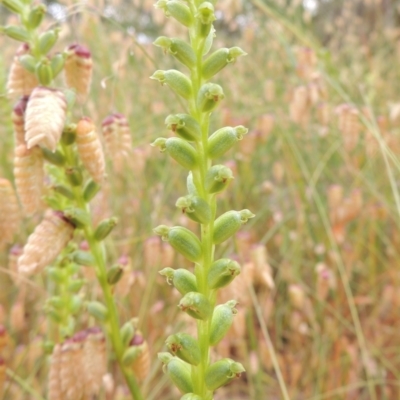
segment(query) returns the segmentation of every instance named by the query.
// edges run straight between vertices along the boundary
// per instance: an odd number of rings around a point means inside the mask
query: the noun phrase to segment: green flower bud
[[[190,171],[187,178],[187,189],[189,194],[192,195],[198,195],[198,192],[193,180],[193,175],[191,171]]]
[[[179,226],[175,226],[171,228],[164,225],[160,225],[153,230],[156,234],[161,236],[163,241],[169,242],[173,248],[179,252],[189,260],[193,262],[199,261],[202,257],[202,250],[201,243],[197,236],[192,232],[186,228]]]
[[[236,362],[229,358],[225,358],[220,360],[208,367],[205,377],[205,381],[206,385],[209,390],[214,391],[220,387],[228,383],[235,378],[240,377],[241,373],[245,372],[245,370],[241,363]]]
[[[190,195],[183,197],[181,197],[177,200],[176,205],[179,208],[191,219],[201,224],[206,224],[210,222],[212,217],[211,209],[208,203],[203,199],[197,196]]]
[[[3,28],[3,32],[9,37],[15,40],[23,42],[29,42],[30,40],[30,36],[28,31],[24,28],[17,26],[11,25],[9,25]]]
[[[74,200],[74,195],[72,191],[70,191],[70,189],[63,185],[56,185],[52,187],[52,188],[55,192],[61,195],[70,200]]]
[[[68,291],[72,293],[77,293],[82,288],[85,283],[86,282],[82,279],[76,279],[70,282],[69,283],[67,287]]]
[[[198,8],[196,15],[197,22],[198,22],[197,26],[198,34],[202,37],[206,38],[209,34],[213,23],[216,19],[214,12],[214,7],[212,3],[208,2],[203,2]]]
[[[85,186],[83,192],[83,197],[85,201],[86,202],[90,202],[96,195],[100,190],[102,188],[97,183],[92,180],[89,180]]]
[[[53,29],[55,30],[50,30],[42,33],[39,37],[38,42],[38,48],[40,52],[42,55],[46,55],[51,49],[55,44],[58,38],[58,34],[59,30],[57,29]]]
[[[164,138],[159,138],[154,141],[151,145],[154,147],[159,147],[162,152],[167,151],[170,156],[181,165],[185,168],[191,170],[197,167],[197,157],[196,150],[186,141],[179,138],[174,137],[166,139]]]
[[[44,353],[47,355],[51,355],[53,351],[55,345],[53,341],[49,340],[46,340],[42,345]]]
[[[96,228],[93,236],[95,240],[100,241],[104,240],[111,232],[116,225],[117,225],[118,219],[114,217],[112,218],[106,219],[100,222]]]
[[[198,95],[197,102],[199,109],[203,112],[210,112],[218,105],[221,100],[225,97],[221,86],[213,83],[205,83],[200,89]]]
[[[76,99],[77,95],[75,89],[64,89],[63,93],[64,91],[65,98],[67,102],[67,110],[71,111],[76,102]],[[70,131],[70,135],[74,134],[73,141],[75,141],[76,137],[76,129],[77,125],[75,124],[71,124],[68,126],[70,126],[74,129]],[[64,143],[68,145],[73,143],[74,142],[68,143],[66,142]]]
[[[76,139],[76,124],[69,124],[64,128],[61,139],[62,143],[66,145],[70,145],[74,143]],[[64,93],[67,100],[67,102],[69,105],[71,100],[70,98],[71,92],[74,96],[74,92],[68,90]]]
[[[190,9],[187,5],[180,1],[176,0],[159,0],[155,5],[156,8],[162,9],[167,17],[171,16],[183,25],[187,27],[191,25],[193,21],[192,16]]]
[[[233,260],[227,258],[223,258],[216,261],[212,264],[209,270],[207,280],[208,286],[213,289],[221,288],[229,284],[236,276],[240,274],[241,269],[239,263]]]
[[[248,221],[248,219],[253,218],[255,215],[248,210],[245,209],[240,211],[229,211],[223,214],[215,220],[214,224],[213,241],[215,244],[219,244],[223,242],[235,234],[239,230],[242,225]]]
[[[227,167],[223,165],[215,165],[209,169],[206,175],[205,184],[206,189],[208,193],[218,193],[224,190],[229,184],[232,179],[234,179],[232,171]]]
[[[51,296],[47,301],[47,306],[53,307],[54,309],[58,310],[62,310],[64,307],[64,303],[63,299],[59,296]]]
[[[101,303],[96,301],[92,301],[87,304],[87,309],[90,315],[100,321],[106,321],[108,317],[108,311],[106,307]]]
[[[159,81],[162,85],[166,84],[175,92],[182,97],[186,99],[190,98],[192,94],[192,87],[190,79],[186,75],[179,71],[172,69],[164,71],[162,70],[158,70],[149,78],[151,79]]]
[[[234,315],[238,314],[237,313],[237,309],[235,307],[237,303],[234,299],[224,304],[217,306],[214,310],[211,322],[210,335],[210,345],[217,345],[223,338],[226,334],[230,328],[233,322]]]
[[[59,166],[63,166],[65,163],[65,158],[63,154],[58,150],[57,150],[53,152],[52,151],[48,149],[43,147],[41,149],[44,159],[54,165]]]
[[[79,186],[82,184],[83,178],[81,170],[78,168],[73,167],[66,169],[65,174],[68,181],[72,186]]]
[[[248,129],[240,125],[236,127],[225,127],[220,129],[215,132],[209,137],[208,144],[208,153],[209,157],[213,159],[221,156],[231,148],[237,141],[242,140],[244,135],[248,132]]]
[[[120,331],[121,339],[125,347],[127,347],[131,341],[134,336],[135,332],[135,329],[132,323],[132,321],[127,321],[122,327]]]
[[[203,398],[193,393],[188,393],[183,396],[182,396],[180,400],[203,400]]]
[[[36,69],[36,61],[34,57],[32,55],[28,54],[25,54],[19,57],[19,61],[24,68],[28,71],[34,74]]]
[[[124,271],[120,265],[113,265],[107,272],[107,281],[109,285],[114,285],[118,283],[122,276]]]
[[[59,284],[61,284],[64,282],[65,276],[63,270],[62,270],[59,268],[53,267],[49,267],[47,271],[49,278],[53,281]]]
[[[45,59],[38,63],[36,67],[35,74],[41,84],[45,86],[49,85],[53,79],[53,74],[51,66],[49,60]]]
[[[62,317],[60,312],[56,311],[53,309],[48,309],[50,310],[46,310],[46,314],[48,315],[51,320],[58,324],[60,324],[62,321]]]
[[[243,56],[247,54],[241,48],[237,47],[229,48],[223,48],[219,49],[213,53],[204,61],[202,70],[202,74],[205,79],[210,79],[220,71],[227,65],[231,63],[235,62],[238,57]]]
[[[37,28],[41,23],[45,14],[46,14],[47,10],[47,8],[45,4],[39,4],[31,9],[31,10],[28,17],[28,24],[29,28],[33,30]]]
[[[189,292],[182,298],[178,306],[181,310],[185,312],[189,315],[196,319],[208,320],[212,314],[213,310],[211,305],[207,297],[200,293],[194,292]]]
[[[54,79],[62,70],[64,66],[65,62],[65,58],[63,54],[59,53],[60,54],[57,54],[51,58],[51,66]]]
[[[96,262],[94,258],[91,253],[81,250],[77,250],[71,254],[71,260],[75,263],[79,265],[90,267],[91,266],[95,266]]]
[[[129,366],[131,366],[135,360],[139,357],[142,352],[142,348],[139,346],[129,346],[125,351],[122,360],[123,364],[128,367]]]
[[[74,295],[76,296],[72,296],[72,297],[69,304],[69,309],[70,313],[74,315],[78,313],[80,310],[82,306],[82,298],[78,295]]]
[[[183,295],[189,292],[197,292],[197,281],[195,275],[189,271],[185,269],[177,269],[175,270],[171,268],[164,268],[163,270],[159,271],[160,275],[165,276],[169,285],[173,284],[176,289]]]
[[[178,357],[182,360],[192,365],[198,365],[201,360],[201,355],[199,346],[197,340],[190,335],[186,333],[178,333],[170,336],[166,340],[166,344],[168,348],[174,355]]]
[[[205,40],[203,51],[203,56],[207,55],[211,48],[213,43],[213,41],[216,35],[215,34],[215,28],[212,26],[208,35],[206,39]]]
[[[193,385],[191,377],[191,370],[190,365],[186,363],[178,358],[174,357],[170,354],[165,352],[166,353],[159,353],[158,357],[164,365],[163,370],[169,377],[172,381],[178,388],[181,392],[186,393],[193,392]]]
[[[197,141],[201,139],[201,128],[198,122],[191,116],[187,114],[173,114],[166,117],[165,123],[168,129],[185,139],[189,141]]]
[[[64,213],[65,217],[70,221],[78,228],[83,228],[90,225],[91,222],[90,217],[86,211],[79,208],[69,208],[64,211]]]
[[[15,13],[17,14],[21,14],[24,8],[24,4],[17,0],[0,0],[0,4],[2,5],[10,11]]]
[[[152,43],[155,45],[164,49],[164,51],[169,53],[173,55],[177,60],[189,68],[192,68],[196,63],[196,56],[192,48],[189,43],[180,39],[176,38],[169,38],[164,36],[160,36]]]

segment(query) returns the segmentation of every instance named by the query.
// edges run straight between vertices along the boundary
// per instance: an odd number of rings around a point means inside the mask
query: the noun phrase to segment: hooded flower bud
[[[82,250],[78,250],[74,252],[73,252],[71,256],[71,260],[76,264],[88,267],[97,265],[96,264],[96,262],[94,258],[91,253]]]
[[[91,219],[90,221],[90,216],[87,211],[76,207],[71,207],[64,210],[64,216],[78,228],[84,228],[90,225]]]
[[[192,195],[197,196],[198,194],[198,192],[196,187],[194,183],[193,176],[192,172],[190,171],[187,178],[187,189],[189,194]]]
[[[164,268],[163,270],[159,271],[160,275],[165,276],[169,285],[173,284],[176,289],[183,295],[189,292],[193,292],[197,291],[197,283],[195,275],[189,271],[185,269],[177,269],[175,270],[171,268]]]
[[[218,193],[224,190],[228,186],[230,182],[233,178],[233,174],[231,169],[223,165],[215,165],[208,170],[205,181],[205,186],[208,193]]]
[[[172,381],[178,388],[181,392],[186,393],[193,392],[193,385],[191,377],[191,372],[190,365],[183,361],[178,358],[174,357],[170,354],[165,352],[166,353],[159,353],[158,357],[164,365],[163,371],[167,374]]]
[[[202,256],[202,252],[201,243],[197,236],[189,230],[181,226],[177,226],[170,228],[164,225],[160,225],[154,229],[154,232],[162,237],[162,240],[170,243],[172,247],[192,262],[196,262],[200,260]]]
[[[73,193],[69,188],[64,185],[56,185],[52,186],[53,191],[61,195],[70,200],[74,200],[75,198]]]
[[[215,244],[221,243],[229,238],[235,234],[239,230],[242,225],[248,221],[248,219],[253,218],[255,215],[246,209],[239,211],[229,211],[223,214],[215,220],[214,225],[213,240]]]
[[[112,162],[115,171],[119,173],[123,172],[124,168],[124,161],[127,162],[132,151],[130,130],[128,121],[127,121],[126,117],[118,113],[114,113],[105,118],[102,123],[102,129],[106,151]]]
[[[135,332],[135,328],[132,320],[128,321],[122,326],[120,331],[121,337],[122,343],[123,341],[124,346],[128,346],[132,339],[133,339]]]
[[[76,44],[72,44],[65,51],[66,55],[64,72],[65,70],[65,77],[67,86],[76,89],[78,95],[78,99],[81,103],[85,101],[89,92],[92,76],[93,63],[89,49],[82,45]]]
[[[22,12],[24,8],[24,4],[21,1],[17,0],[1,0],[0,3],[0,4],[6,8],[10,11],[17,14],[23,13]]]
[[[87,304],[87,309],[90,315],[97,319],[99,321],[103,322],[107,320],[109,315],[107,308],[101,303],[97,301],[92,301]]]
[[[198,122],[191,116],[187,114],[172,114],[167,117],[165,121],[167,128],[181,137],[186,140],[191,141],[197,141],[201,139],[201,128]]]
[[[64,55],[59,53],[53,56],[50,61],[52,72],[53,78],[57,77],[59,73],[63,70],[65,64],[65,60]]]
[[[46,148],[41,149],[44,160],[54,165],[61,167],[65,165],[65,156],[58,150],[57,150],[53,152]]]
[[[221,288],[227,285],[238,275],[239,275],[241,270],[238,262],[225,258],[223,258],[214,262],[211,266],[208,273],[207,281],[210,288],[215,289]]]
[[[97,183],[92,180],[90,180],[85,186],[84,190],[83,191],[83,197],[86,202],[90,202],[96,195],[100,190],[102,188]]]
[[[109,285],[114,285],[118,283],[122,277],[124,272],[124,270],[119,264],[112,266],[107,272],[107,281]]]
[[[25,121],[25,113],[29,97],[27,96],[22,96],[15,105],[13,109],[12,115],[12,119],[14,131],[15,145],[17,146],[21,144],[25,144],[25,127],[24,129]]]
[[[232,360],[233,359],[225,358],[208,367],[205,377],[205,381],[206,385],[209,390],[213,391],[224,385],[228,383],[235,378],[240,377],[241,373],[245,372],[244,367],[239,363]]]
[[[25,122],[25,139],[29,149],[37,145],[41,145],[55,151],[57,145],[61,137],[66,117],[66,101],[63,92],[43,87],[36,87],[33,91],[29,99],[26,111]]]
[[[58,37],[59,29],[56,29],[52,30],[46,31],[40,34],[39,39],[38,48],[41,54],[42,55],[46,55],[50,51],[57,41]]]
[[[186,141],[179,138],[174,137],[166,139],[164,138],[159,138],[154,141],[151,145],[154,147],[159,147],[161,151],[167,151],[170,156],[181,165],[185,168],[191,170],[197,167],[197,157],[196,150]]]
[[[103,179],[105,174],[105,164],[103,150],[99,139],[96,133],[94,124],[89,118],[85,117],[80,120],[76,129],[76,141],[79,155],[83,164],[92,178],[96,183],[100,183]]]
[[[24,210],[26,214],[31,215],[38,211],[42,206],[42,197],[44,173],[43,170],[43,158],[41,150],[37,147],[28,150],[24,143],[15,148],[14,165],[14,169],[15,183],[18,195]]]
[[[247,54],[241,48],[237,47],[229,48],[223,48],[219,49],[213,53],[204,61],[203,65],[202,74],[205,79],[210,79],[215,75],[227,65],[231,63],[235,62],[238,57],[243,56]]]
[[[199,35],[203,37],[207,37],[210,32],[213,23],[216,19],[214,12],[214,7],[212,3],[208,2],[204,2],[199,5],[197,10],[196,17],[198,23],[197,27]]]
[[[7,84],[7,91],[9,95],[16,96],[29,96],[34,88],[38,85],[38,81],[34,73],[30,72],[23,66],[18,58],[29,53],[30,49],[28,44],[24,43],[19,47],[15,56],[12,63],[8,77]]]
[[[38,5],[33,7],[30,12],[28,16],[28,24],[30,29],[36,29],[41,23],[45,14],[46,14],[47,10],[47,8],[45,4],[40,4]]]
[[[208,144],[208,154],[211,159],[214,159],[223,155],[229,150],[230,150],[237,141],[242,140],[244,135],[248,132],[248,129],[240,125],[236,127],[225,127],[220,129],[215,132],[209,137]]]
[[[182,298],[178,306],[181,310],[185,312],[189,315],[196,319],[208,320],[212,314],[213,310],[211,304],[207,298],[207,297],[200,293],[194,292],[189,292]]]
[[[40,272],[46,266],[52,263],[72,238],[75,227],[64,217],[63,213],[54,211],[47,211],[43,220],[35,229],[33,233],[29,236],[28,241],[24,248],[21,256],[18,261],[18,268],[20,273],[28,275]]]
[[[219,103],[225,97],[221,86],[213,83],[206,83],[201,87],[199,91],[197,100],[197,104],[199,108],[202,112],[211,112]]]
[[[47,86],[52,82],[53,78],[53,73],[50,60],[46,59],[42,59],[37,65],[35,69],[35,73],[37,78],[38,78],[40,84],[44,86]]]
[[[170,335],[166,340],[166,344],[169,350],[176,356],[190,364],[195,366],[199,364],[201,360],[201,355],[199,346],[197,340],[190,335],[186,333],[176,333],[178,334]]]
[[[10,182],[6,179],[0,177],[0,225],[2,228],[0,234],[0,249],[4,243],[5,244],[12,243],[14,235],[18,230],[21,220],[21,216],[19,208],[18,201],[13,188]]]
[[[211,209],[208,203],[203,199],[197,196],[190,195],[179,198],[176,203],[176,206],[182,210],[182,213],[184,213],[191,219],[201,224],[206,224],[210,222],[212,217]]]
[[[196,63],[196,56],[191,46],[186,42],[180,39],[176,38],[170,38],[162,36],[156,39],[153,44],[164,49],[165,53],[169,53],[173,55],[176,59],[189,68],[192,68]]]
[[[7,25],[1,30],[5,33],[4,34],[13,39],[18,41],[25,42],[29,42],[30,40],[30,36],[28,31],[24,28],[19,26],[13,25]]]
[[[203,400],[203,398],[193,393],[188,393],[183,396],[182,396],[180,400]]]
[[[118,220],[117,218],[113,217],[114,218],[109,218],[102,221],[99,224],[96,228],[94,233],[94,237],[97,241],[101,241],[105,239],[111,232],[117,224]]]
[[[210,345],[217,345],[221,341],[228,331],[232,325],[234,316],[237,314],[237,310],[235,307],[237,303],[234,299],[224,304],[217,306],[214,310],[211,322],[210,335]]]
[[[151,79],[159,81],[162,85],[167,84],[172,90],[185,99],[189,99],[192,94],[192,87],[190,79],[184,74],[176,70],[173,69],[164,71],[162,70],[158,70],[149,78]]]
[[[187,5],[180,1],[176,0],[159,0],[155,5],[156,8],[162,9],[167,17],[171,16],[183,25],[188,27],[193,23],[192,15],[190,9]]]

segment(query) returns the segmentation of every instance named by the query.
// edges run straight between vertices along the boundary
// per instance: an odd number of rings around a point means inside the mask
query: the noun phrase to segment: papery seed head
[[[136,332],[130,343],[130,346],[136,347],[138,351],[138,355],[134,361],[131,367],[135,375],[140,382],[143,382],[147,376],[150,370],[150,366],[151,362],[149,348],[147,342],[140,331],[136,331]]]
[[[30,96],[22,96],[15,105],[13,109],[12,115],[12,119],[14,131],[15,142],[16,146],[21,144],[25,144],[25,113],[29,97]]]
[[[61,387],[60,371],[61,367],[61,344],[56,344],[53,350],[50,360],[50,366],[48,378],[48,396],[49,400],[59,400],[63,398],[63,393]]]
[[[7,244],[12,242],[14,235],[18,230],[21,218],[19,206],[14,190],[10,182],[6,179],[0,177],[0,225],[2,228],[0,232],[0,249],[3,244]]]

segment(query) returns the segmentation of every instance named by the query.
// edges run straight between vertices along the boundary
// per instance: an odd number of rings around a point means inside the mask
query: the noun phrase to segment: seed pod
[[[54,165],[62,167],[65,163],[65,158],[63,154],[59,151],[57,149],[54,153],[46,148],[42,148],[41,150],[42,152],[43,158],[50,163]]]
[[[200,89],[198,94],[197,103],[199,109],[203,112],[211,112],[219,103],[225,97],[221,86],[213,83],[205,83]]]
[[[133,362],[131,367],[133,371],[139,382],[143,382],[149,373],[150,369],[150,354],[147,341],[143,337],[142,333],[139,331],[137,331],[132,339],[130,343],[131,348],[135,348],[137,351],[137,356]]]
[[[170,354],[165,352],[166,353],[159,353],[158,357],[164,365],[163,370],[169,377],[182,393],[187,393],[193,392],[193,385],[191,377],[191,370],[189,364],[186,363],[178,358],[174,357]]]
[[[183,396],[182,396],[180,400],[203,400],[203,398],[193,393],[188,393]]]
[[[168,348],[174,355],[178,357],[182,360],[190,364],[195,366],[199,364],[201,360],[201,355],[199,345],[196,339],[190,335],[186,333],[176,333],[178,334],[170,335],[166,340],[166,344]]]
[[[238,275],[239,275],[241,270],[238,262],[225,258],[216,261],[212,264],[210,268],[208,273],[207,280],[208,286],[212,289],[216,289],[221,288],[227,285]]]
[[[186,75],[179,71],[172,69],[164,71],[162,70],[158,70],[149,78],[151,79],[159,81],[162,85],[166,84],[174,91],[183,98],[188,99],[192,96],[192,85],[190,79]]]
[[[191,171],[190,171],[187,178],[187,189],[189,194],[197,196],[198,194],[198,192],[193,180],[193,175]]]
[[[66,117],[66,101],[63,92],[43,87],[36,87],[33,91],[29,99],[26,111],[25,122],[25,138],[28,148],[38,145],[41,145],[55,151],[57,145],[61,137]]]
[[[99,139],[95,131],[95,127],[93,123],[89,118],[85,117],[80,120],[76,129],[76,140],[79,154],[82,162],[92,178],[96,183],[100,183],[103,180],[105,172],[105,164],[103,150]]]
[[[230,182],[233,178],[233,174],[231,169],[225,166],[221,165],[215,165],[209,169],[206,176],[205,181],[205,187],[208,193],[218,193],[224,190],[228,186]]]
[[[57,41],[58,37],[59,29],[55,29],[53,30],[45,31],[39,35],[38,44],[38,48],[40,52],[42,55],[46,55],[50,51]]]
[[[204,2],[199,5],[197,9],[196,18],[198,22],[198,26],[197,27],[199,35],[203,37],[207,37],[211,29],[213,21],[217,20],[214,13],[214,7],[212,3],[208,2]]]
[[[106,219],[100,222],[98,226],[96,228],[93,237],[94,235],[95,240],[100,241],[104,240],[111,232],[116,225],[117,225],[118,219],[114,217],[112,218]]]
[[[7,84],[7,91],[9,95],[16,96],[29,96],[34,88],[38,85],[38,81],[34,73],[30,72],[23,66],[18,58],[24,55],[29,54],[30,49],[29,44],[23,43],[18,49],[12,63],[8,77]]]
[[[185,312],[189,315],[196,319],[208,320],[212,314],[213,310],[211,305],[207,297],[200,293],[194,292],[189,292],[182,298],[178,306],[181,310]]]
[[[84,190],[83,191],[83,197],[86,202],[90,202],[96,195],[99,192],[101,188],[99,185],[92,180],[90,180],[85,186]]]
[[[220,360],[208,367],[205,377],[205,384],[209,390],[213,391],[224,385],[228,383],[235,378],[240,377],[241,373],[245,372],[245,370],[241,363],[236,362],[229,358],[225,358]]]
[[[83,332],[85,339],[83,345],[83,357],[82,361],[84,373],[84,390],[85,395],[84,398],[90,399],[98,396],[102,386],[103,378],[107,371],[107,359],[105,335],[99,327],[92,327]]]
[[[68,87],[76,89],[78,96],[78,100],[81,104],[85,101],[89,92],[92,78],[93,63],[89,49],[82,45],[74,44],[68,47],[65,51],[66,56],[65,63],[65,69],[64,67],[66,83]]]
[[[114,113],[105,118],[102,123],[102,131],[104,139],[106,151],[112,162],[114,170],[118,173],[122,173],[124,170],[124,162],[127,163],[132,151],[130,130],[128,121],[122,114]]]
[[[242,225],[248,221],[248,219],[253,218],[255,215],[245,208],[244,210],[238,211],[229,211],[223,214],[215,220],[214,225],[213,240],[215,244],[221,243],[229,238],[235,234],[239,230]]]
[[[165,36],[160,36],[152,43],[156,46],[163,48],[165,53],[169,53],[173,55],[176,59],[189,68],[192,68],[196,63],[196,56],[190,44],[180,39],[176,38],[169,38]]]
[[[103,322],[107,320],[108,318],[108,311],[106,307],[101,303],[97,301],[92,301],[87,304],[87,309],[90,315],[94,317],[98,320]]]
[[[184,139],[191,141],[197,141],[201,139],[201,128],[198,122],[191,116],[187,114],[172,114],[167,117],[165,121],[167,128],[180,136]]]
[[[2,227],[0,233],[0,249],[3,244],[7,244],[12,243],[14,235],[18,230],[20,224],[21,218],[18,201],[13,188],[10,182],[6,179],[0,177],[0,227]]]
[[[63,398],[63,392],[61,386],[60,370],[61,370],[61,344],[56,344],[53,349],[53,351],[50,360],[50,366],[48,378],[48,400],[58,400]]]
[[[193,21],[192,16],[190,9],[187,5],[180,1],[176,0],[158,0],[154,7],[162,9],[167,17],[171,16],[175,19],[182,24],[187,27],[191,26]]]
[[[72,238],[74,230],[74,226],[64,217],[63,213],[54,211],[47,211],[43,220],[35,229],[33,233],[29,236],[28,241],[24,248],[21,256],[18,261],[18,268],[20,273],[28,275],[40,272],[46,266],[52,263]]]
[[[247,54],[241,48],[237,47],[229,48],[223,48],[219,49],[213,53],[204,61],[203,65],[202,74],[205,79],[210,79],[215,75],[227,65],[231,63],[235,62],[238,57],[243,56]]]
[[[6,25],[2,30],[4,34],[13,39],[19,41],[24,42],[26,43],[30,41],[30,36],[28,31],[24,28],[19,26],[13,25]]]
[[[181,226],[177,226],[170,228],[164,225],[160,225],[153,230],[156,234],[161,236],[163,241],[169,242],[173,248],[179,252],[188,259],[193,262],[196,262],[200,260],[202,256],[202,252],[201,243],[197,236],[189,230]]]
[[[14,169],[15,183],[18,195],[24,210],[27,215],[35,214],[42,206],[42,197],[44,173],[43,170],[43,159],[41,150],[37,147],[31,149],[27,149],[26,145],[22,144],[15,149],[14,164]]]
[[[164,268],[163,270],[159,271],[160,275],[165,276],[169,285],[173,284],[176,289],[183,295],[189,292],[197,292],[197,283],[195,275],[189,271],[185,269],[177,269],[175,270],[171,268]]]
[[[234,308],[237,304],[236,300],[231,300],[224,304],[217,306],[214,310],[211,322],[210,335],[210,345],[217,345],[225,336],[232,325],[234,316],[237,314],[237,309]]]
[[[176,206],[182,210],[182,213],[184,213],[191,219],[201,224],[207,224],[211,221],[212,215],[211,209],[208,203],[203,199],[197,196],[190,195],[179,198],[176,203]]]
[[[14,132],[15,143],[16,147],[21,144],[25,144],[25,131],[24,127],[25,121],[25,113],[29,97],[27,96],[22,96],[18,101],[13,108],[12,117]]]
[[[240,125],[234,128],[232,127],[225,127],[220,129],[215,132],[209,137],[208,144],[208,153],[209,157],[213,159],[221,156],[227,152],[237,141],[242,140],[244,135],[248,132],[248,129]]]

